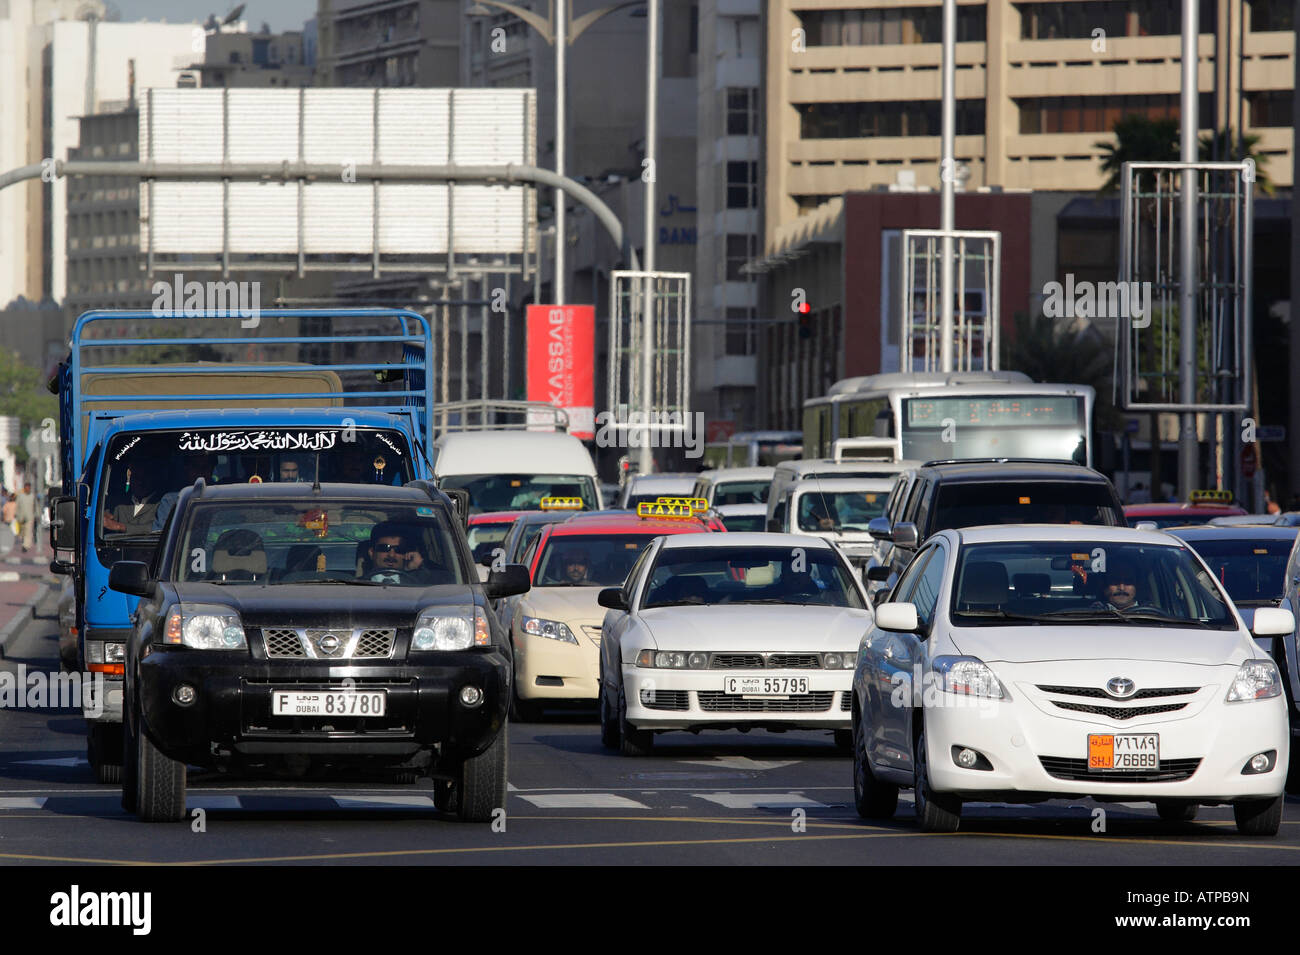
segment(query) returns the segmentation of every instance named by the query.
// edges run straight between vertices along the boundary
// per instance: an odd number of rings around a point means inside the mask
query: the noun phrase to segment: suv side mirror
[[[598,604],[602,607],[609,609],[624,611],[628,610],[628,606],[620,587],[609,587],[601,590],[598,595]]]
[[[884,517],[877,517],[868,522],[868,532],[873,539],[887,541],[891,540],[892,533],[892,526],[889,520]]]
[[[504,568],[491,570],[484,586],[485,595],[490,599],[494,599],[517,595],[528,592],[531,588],[531,583],[527,567],[521,564],[507,564]]]
[[[468,522],[470,506],[470,496],[468,491],[464,489],[441,489],[451,499],[454,512],[459,519],[463,527],[468,528]]]
[[[148,565],[143,562],[133,561],[119,561],[114,563],[110,571],[109,587],[113,590],[135,596],[146,598],[152,596],[154,587],[149,577]]]
[[[76,550],[77,524],[77,499],[73,496],[57,496],[50,502],[49,509],[51,517],[50,528],[50,542],[53,550]]]
[[[915,524],[911,522],[904,522],[893,525],[892,540],[895,545],[907,548],[916,546],[918,542],[918,532]]]

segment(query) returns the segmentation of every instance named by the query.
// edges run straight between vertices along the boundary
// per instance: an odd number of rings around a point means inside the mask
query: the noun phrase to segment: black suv
[[[893,520],[883,516],[870,522],[870,533],[877,541],[875,559],[867,573],[875,603],[888,593],[921,544],[931,535],[941,530],[983,525],[1044,523],[1126,526],[1121,500],[1110,481],[1102,474],[1084,466],[1065,462],[1006,459],[930,461],[914,471],[905,503],[896,511],[894,501],[889,502]]]
[[[512,669],[507,641],[487,600],[528,590],[527,568],[510,564],[481,584],[451,498],[422,481],[403,487],[285,484],[208,487],[201,481],[181,492],[151,567],[139,562],[117,562],[109,586],[141,597],[125,660],[123,805],[145,821],[175,821],[185,816],[186,764],[261,776],[280,771],[303,772],[314,764],[366,768],[411,781],[420,774],[434,778],[434,805],[467,821],[488,821],[506,797],[506,722]]]

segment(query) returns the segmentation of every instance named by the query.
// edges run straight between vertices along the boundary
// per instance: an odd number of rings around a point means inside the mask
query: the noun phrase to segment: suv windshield
[[[982,481],[977,483],[946,483],[939,486],[932,529],[954,529],[971,526],[1034,523],[1124,526],[1125,522],[1107,486],[1098,482],[1072,481],[995,482]]]
[[[760,547],[684,547],[662,549],[650,575],[642,605],[643,609],[681,605],[780,604],[828,606],[866,609],[858,592],[833,550],[819,548]]]
[[[716,485],[712,502],[713,506],[754,503],[766,503],[771,485],[771,480],[756,480],[752,481],[732,481],[720,482]]]
[[[866,531],[868,523],[874,518],[882,516],[887,505],[889,495],[887,491],[820,492],[815,490],[802,493],[798,498],[796,509],[799,530],[812,532],[827,531]]]
[[[457,545],[441,509],[356,500],[323,500],[296,502],[214,501],[197,503],[188,511],[188,525],[181,530],[172,579],[182,582],[261,585],[334,583],[420,587],[467,582]]]
[[[957,566],[951,608],[953,622],[958,625],[1052,625],[1096,623],[1141,626],[1164,626],[1233,629],[1236,625],[1226,598],[1186,547],[1075,540],[1066,542],[1044,541],[971,544],[964,547]]]
[[[1279,602],[1283,594],[1287,561],[1292,547],[1292,541],[1283,539],[1218,539],[1189,541],[1189,545],[1196,551],[1237,605],[1273,606]]]
[[[439,479],[439,486],[445,489],[464,489],[470,493],[470,514],[515,510],[538,510],[544,497],[576,497],[582,499],[584,510],[598,509],[595,487],[592,477],[579,475],[534,474],[516,473],[515,474],[445,475]]]

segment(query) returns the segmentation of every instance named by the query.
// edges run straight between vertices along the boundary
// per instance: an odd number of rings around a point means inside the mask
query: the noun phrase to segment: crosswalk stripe
[[[240,798],[236,795],[205,794],[187,795],[187,809],[202,809],[206,811],[219,810],[237,810],[241,808]]]
[[[0,799],[0,809],[39,809],[43,808],[46,801],[46,797],[4,797]]]
[[[651,808],[640,802],[611,793],[563,793],[555,794],[523,795],[519,797],[539,808],[562,809],[586,809],[607,808],[647,810]]]
[[[790,808],[830,808],[825,804],[795,793],[780,794],[776,793],[759,794],[718,792],[719,793],[692,793],[694,797],[731,809]]]

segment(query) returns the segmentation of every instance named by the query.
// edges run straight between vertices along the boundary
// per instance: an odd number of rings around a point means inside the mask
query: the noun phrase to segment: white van
[[[738,467],[707,470],[699,473],[691,496],[707,500],[710,506],[761,503],[766,504],[775,467]]]
[[[911,461],[801,459],[781,463],[775,467],[767,499],[768,509],[767,531],[780,533],[789,523],[784,515],[793,487],[802,481],[813,479],[880,479],[891,483],[899,472],[919,466],[919,462]]]
[[[579,497],[587,511],[603,508],[594,462],[588,450],[577,438],[563,433],[511,430],[446,433],[433,444],[433,471],[435,483],[443,489],[464,489],[470,493],[470,514],[511,510],[538,510],[544,497]]]
[[[885,514],[894,480],[886,478],[834,478],[825,480],[812,478],[789,485],[787,497],[788,506],[781,507],[779,533],[810,534],[819,536],[839,546],[854,566],[860,569],[870,559],[875,541],[868,531],[868,522]]]

